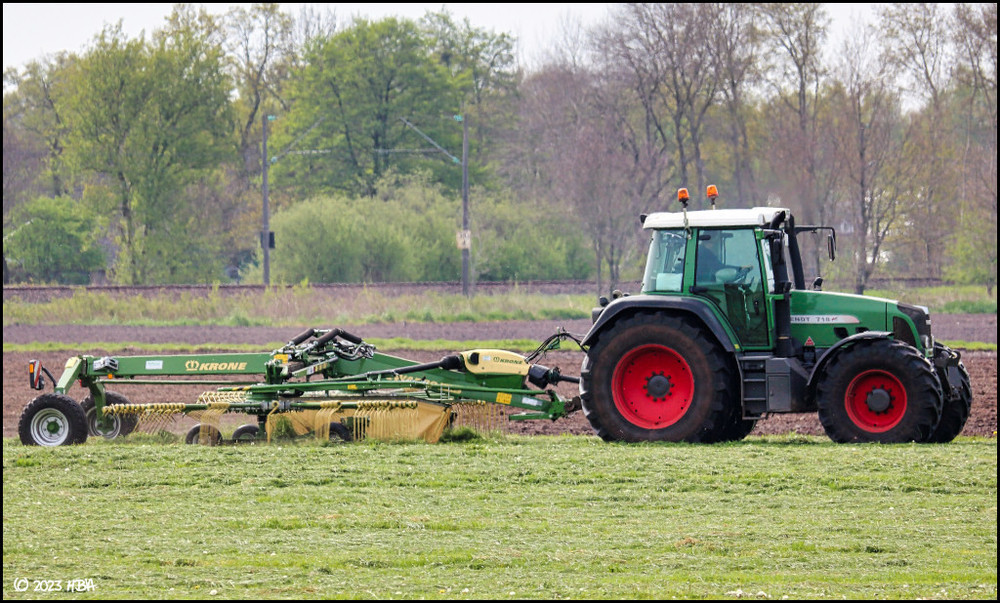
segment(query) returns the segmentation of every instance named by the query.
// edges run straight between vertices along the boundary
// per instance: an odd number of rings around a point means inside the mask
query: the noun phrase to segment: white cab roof
[[[687,212],[688,226],[695,227],[755,226],[769,224],[776,215],[783,211],[790,216],[790,211],[786,208],[764,207],[756,207],[751,209],[724,209],[691,211]],[[683,212],[661,212],[648,215],[642,227],[648,229],[681,228],[685,226]]]

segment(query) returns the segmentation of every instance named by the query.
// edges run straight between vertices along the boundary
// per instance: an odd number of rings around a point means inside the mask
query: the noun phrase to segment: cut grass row
[[[584,436],[538,437],[493,436],[460,443],[358,443],[336,446],[301,443],[216,448],[153,443],[151,437],[51,449],[27,448],[10,439],[3,442],[3,516],[4,598],[81,598],[81,594],[15,592],[14,580],[93,580],[92,598],[250,598],[631,599],[707,598],[996,599],[997,440],[961,438],[949,445],[846,446],[802,436],[752,437],[740,443],[712,446],[669,444],[612,445]]]

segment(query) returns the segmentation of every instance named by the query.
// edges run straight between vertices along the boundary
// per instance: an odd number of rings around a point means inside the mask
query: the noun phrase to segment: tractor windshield
[[[687,236],[683,229],[675,230],[654,230],[652,236],[646,266],[646,270],[643,282],[643,292],[681,292],[682,286]]]

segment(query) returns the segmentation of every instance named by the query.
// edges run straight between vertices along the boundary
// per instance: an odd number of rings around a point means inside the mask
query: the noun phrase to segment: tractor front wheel
[[[942,398],[940,383],[932,365],[911,346],[891,339],[859,343],[838,353],[828,365],[825,376],[817,385],[817,402],[819,418],[828,436],[835,442],[870,442],[891,443],[927,440],[941,418]]]
[[[667,441],[710,442],[718,440],[726,422],[732,415],[732,369],[722,349],[707,331],[680,317],[655,314],[639,314],[617,322],[602,334],[589,350],[581,371],[581,397],[584,413],[599,436],[608,441]]]
[[[82,444],[87,440],[87,421],[83,410],[75,400],[63,394],[49,393],[37,397],[26,406],[19,419],[18,430],[21,442],[26,445],[52,446]]]
[[[95,400],[89,395],[79,403],[87,418],[88,435],[93,436],[102,436],[106,439],[113,439],[127,436],[135,429],[137,422],[135,416],[129,415],[120,416],[116,415],[110,417],[111,425],[108,430],[101,429],[100,421],[97,416]],[[105,391],[105,402],[107,406],[118,405],[129,405],[128,398],[114,392]]]

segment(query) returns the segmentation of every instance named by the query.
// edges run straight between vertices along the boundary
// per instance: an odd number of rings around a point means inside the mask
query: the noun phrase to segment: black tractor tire
[[[329,440],[335,442],[339,441],[346,442],[352,442],[354,438],[350,430],[347,426],[340,422],[330,422],[329,429]]]
[[[19,419],[18,430],[21,442],[25,445],[54,446],[78,444],[84,443],[87,438],[87,420],[82,408],[75,400],[63,394],[47,393],[37,397],[25,407]]]
[[[828,436],[837,443],[862,442],[895,443],[927,440],[939,423],[942,409],[942,393],[939,379],[932,365],[913,347],[900,341],[888,340],[865,341],[841,351],[831,361],[817,385],[817,402],[819,418]]]
[[[744,419],[742,415],[742,409],[736,404],[735,412],[725,424],[717,441],[721,442],[738,441],[745,439],[752,431],[756,425],[757,420],[753,419]]]
[[[201,433],[203,426],[200,424],[195,424],[187,433],[185,437],[185,443],[193,445],[201,443]],[[220,431],[214,426],[209,425],[204,427],[207,432],[207,444],[211,446],[219,445],[222,441],[222,436]]]
[[[692,321],[676,316],[640,313],[616,322],[606,330],[588,350],[581,369],[580,391],[583,411],[597,434],[606,441],[626,441],[717,442],[738,401],[733,398],[734,371],[725,352],[708,331]]]
[[[715,429],[705,434],[701,441],[705,443],[718,443],[744,440],[756,425],[757,420],[747,420],[743,419],[742,405],[731,395],[727,404],[727,415],[718,422]],[[740,392],[740,385],[737,380],[733,380],[728,391],[733,392]]]
[[[930,443],[947,443],[953,441],[963,430],[971,412],[972,396],[970,376],[961,361],[959,365],[960,380],[957,393],[951,396],[946,396],[940,420],[937,426],[926,441]]]
[[[92,396],[89,395],[79,403],[87,418],[88,435],[93,437],[102,436],[108,440],[129,435],[135,428],[137,424],[137,418],[133,415],[111,416],[112,426],[109,432],[100,431],[96,413],[96,405]],[[107,405],[126,405],[130,404],[129,400],[124,396],[115,392],[105,391],[105,401]]]
[[[232,441],[236,443],[254,443],[257,439],[259,432],[259,426],[255,424],[246,424],[237,428],[232,435]]]

